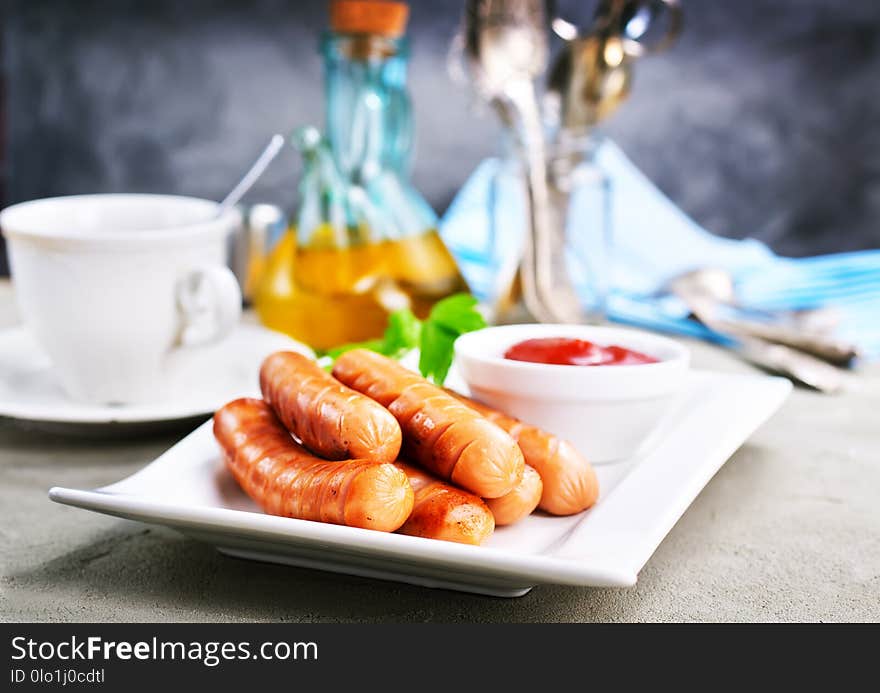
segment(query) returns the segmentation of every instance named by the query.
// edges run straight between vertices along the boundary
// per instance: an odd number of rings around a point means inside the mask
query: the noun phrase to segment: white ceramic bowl
[[[646,332],[624,328],[575,325],[527,324],[485,328],[459,337],[455,344],[457,367],[475,398],[510,415],[542,428],[570,441],[594,463],[615,462],[635,455],[669,414],[674,397],[682,384],[689,364],[689,350],[675,341]],[[508,348],[524,339],[566,337],[587,340],[604,346],[617,345],[645,353],[659,359],[658,363],[633,365],[589,366],[553,365],[509,360],[502,357]]]

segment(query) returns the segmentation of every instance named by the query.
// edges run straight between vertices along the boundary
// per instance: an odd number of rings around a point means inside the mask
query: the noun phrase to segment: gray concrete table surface
[[[36,432],[9,420],[0,422],[0,617],[5,621],[88,621],[485,622],[690,621],[880,621],[880,483],[880,368],[870,365],[851,378],[846,394],[829,397],[797,389],[779,412],[734,455],[704,489],[645,566],[635,587],[623,590],[539,586],[520,599],[491,598],[226,558],[211,548],[170,531],[52,504],[45,495],[51,485],[91,488],[117,481],[145,465],[187,432],[182,430],[136,439],[101,440]],[[751,369],[726,352],[704,344],[692,343],[695,367],[748,373]],[[17,323],[10,288],[0,283],[0,328]]]

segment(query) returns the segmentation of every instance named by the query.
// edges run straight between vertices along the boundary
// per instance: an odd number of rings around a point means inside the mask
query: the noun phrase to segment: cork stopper
[[[330,25],[333,31],[340,33],[361,34],[371,34],[394,38],[402,36],[406,29],[409,11],[408,3],[389,0],[333,0],[330,4]]]

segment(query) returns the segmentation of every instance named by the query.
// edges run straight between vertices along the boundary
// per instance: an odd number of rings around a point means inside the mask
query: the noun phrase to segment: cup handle
[[[203,345],[218,341],[230,333],[240,320],[242,311],[242,295],[238,281],[233,273],[228,267],[215,265],[207,265],[194,268],[188,272],[178,281],[175,291],[176,299],[181,323],[178,344],[185,347]]]

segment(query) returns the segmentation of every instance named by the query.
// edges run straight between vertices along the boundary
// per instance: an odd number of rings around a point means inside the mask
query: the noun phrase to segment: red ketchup
[[[632,365],[656,363],[658,359],[640,352],[614,345],[602,346],[589,341],[571,338],[541,338],[522,341],[507,349],[504,355],[505,359],[547,364],[583,366]]]

